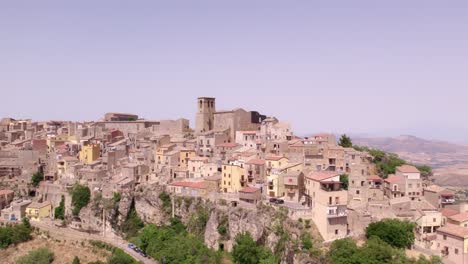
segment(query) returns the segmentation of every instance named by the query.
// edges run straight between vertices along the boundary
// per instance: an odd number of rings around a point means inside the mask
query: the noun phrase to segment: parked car
[[[128,248],[133,249],[135,249],[136,246],[134,244],[130,243],[128,244]]]
[[[276,202],[274,203],[279,204],[284,204],[284,200],[280,199],[276,199]]]
[[[277,199],[275,198],[270,198],[269,201],[271,203],[276,203],[277,201]]]
[[[147,257],[147,254],[146,253],[142,251],[141,253],[140,251],[140,255],[144,257]]]

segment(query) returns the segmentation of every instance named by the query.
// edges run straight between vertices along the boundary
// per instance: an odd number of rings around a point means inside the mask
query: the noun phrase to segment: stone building
[[[196,119],[195,130],[196,133],[202,133],[210,131],[214,129],[214,114],[216,111],[215,98],[207,97],[199,97],[198,99]]]
[[[342,184],[340,181],[340,175],[335,172],[314,172],[307,175],[305,180],[306,196],[307,205],[312,208],[312,218],[325,241],[330,241],[343,238],[348,235],[347,220],[347,204],[348,200],[347,191],[342,188]]]

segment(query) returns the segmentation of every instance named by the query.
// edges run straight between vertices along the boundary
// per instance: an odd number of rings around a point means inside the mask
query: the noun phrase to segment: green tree
[[[42,248],[32,251],[27,255],[19,258],[16,263],[19,264],[51,264],[54,258],[54,253],[49,250],[49,249],[45,248]]]
[[[73,260],[72,264],[80,264],[80,261],[78,257],[76,255]]]
[[[401,221],[397,219],[385,219],[378,222],[371,223],[366,229],[366,237],[370,238],[374,236],[379,238],[390,245],[397,248],[403,248],[408,247],[414,243],[415,237],[414,232],[415,224],[408,221]]]
[[[31,178],[31,182],[32,186],[37,187],[39,186],[40,182],[44,180],[44,174],[42,172],[38,171],[39,172],[34,173]]]
[[[112,254],[107,260],[107,264],[137,264],[138,262],[132,257],[124,252],[123,250],[119,249],[114,249],[113,253]]]
[[[27,217],[23,217],[22,220],[22,222],[23,226],[29,229],[31,229],[31,225],[28,218]]]
[[[11,245],[15,245],[29,240],[32,238],[31,235],[32,230],[29,222],[27,219],[23,219],[22,224],[17,225],[13,226],[0,227],[0,249],[6,248]]]
[[[65,218],[65,198],[62,194],[60,203],[58,207],[56,207],[54,212],[55,219],[59,219],[64,220]]]
[[[432,167],[425,165],[421,165],[423,166],[416,166],[417,169],[421,172],[421,176],[426,179],[427,179],[433,176],[433,174]]]
[[[72,211],[73,215],[78,216],[82,208],[87,206],[90,201],[91,195],[91,193],[89,187],[78,184],[75,184],[75,185],[72,190],[72,201],[73,209]]]
[[[346,174],[341,174],[340,177],[340,181],[342,184],[343,189],[348,190],[349,184],[349,176]]]
[[[332,243],[329,251],[328,256],[332,264],[361,264],[355,260],[355,256],[359,250],[355,242],[349,238],[337,240]]]
[[[384,151],[376,149],[371,149],[367,147],[357,146],[352,147],[358,151],[364,151],[369,153],[372,157],[373,163],[377,166],[378,174],[383,178],[387,178],[389,174],[394,174],[396,170],[396,167],[406,164],[406,161],[399,158],[396,154],[392,153],[388,153]]]
[[[338,145],[346,148],[350,148],[354,146],[353,145],[350,137],[349,137],[345,134],[343,134],[339,140]]]
[[[262,263],[262,264],[278,263],[278,261],[275,257],[270,251],[263,247],[258,245],[253,239],[249,233],[243,233],[237,235],[235,239],[235,244],[233,248],[232,255],[235,263],[242,264],[258,264]]]
[[[144,223],[143,222],[138,215],[135,208],[135,204],[134,200],[132,200],[129,211],[127,215],[126,220],[122,225],[122,230],[126,235],[127,238],[132,238],[136,236],[137,236],[138,232],[144,227]]]

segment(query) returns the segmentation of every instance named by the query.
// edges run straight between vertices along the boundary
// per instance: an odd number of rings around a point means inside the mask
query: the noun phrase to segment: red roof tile
[[[463,222],[468,221],[468,212],[463,212],[465,213],[460,213],[449,217],[449,219],[450,219],[457,222]]]
[[[409,165],[402,165],[404,166],[400,166],[395,169],[398,171],[399,171],[403,173],[420,173],[420,172],[416,167]]]
[[[368,175],[367,180],[376,181],[380,181],[383,179],[376,175],[370,175],[372,176],[369,176]]]
[[[452,235],[463,238],[467,238],[468,236],[468,228],[458,226],[456,225],[448,224],[445,226],[441,227],[436,231],[439,233],[444,233]]]
[[[238,192],[249,193],[251,193],[256,192],[260,190],[259,188],[251,187],[246,187],[242,189]]]
[[[271,161],[278,161],[286,157],[280,156],[268,156],[270,157],[266,157],[265,159]]]
[[[460,213],[459,212],[459,211],[453,209],[445,208],[441,210],[442,215],[446,217],[452,216]]]
[[[393,175],[389,175],[389,176],[386,180],[385,178],[385,182],[392,183],[398,182],[403,180],[403,178],[399,176]]]
[[[265,160],[259,159],[252,159],[248,161],[247,160],[246,164],[257,165],[263,165],[265,164]]]
[[[185,187],[201,189],[205,188],[205,186],[204,182],[191,182],[183,181],[181,182],[174,182],[169,185],[179,187]]]
[[[217,144],[216,147],[219,147],[232,148],[239,146],[238,144],[234,143],[219,143],[221,144]]]
[[[318,181],[322,181],[333,177],[339,176],[339,174],[338,173],[330,172],[313,172],[308,175],[307,174],[307,178]]]

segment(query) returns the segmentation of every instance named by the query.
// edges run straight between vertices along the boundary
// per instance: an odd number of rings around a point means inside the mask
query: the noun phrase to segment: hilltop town
[[[335,241],[349,237],[357,241],[366,241],[366,228],[373,223],[388,219],[406,220],[414,224],[414,241],[408,249],[418,254],[440,256],[445,263],[468,263],[468,206],[461,195],[451,188],[436,185],[432,182],[430,169],[399,160],[396,164],[382,165],[382,158],[369,149],[353,145],[345,136],[340,139],[330,132],[301,137],[295,135],[290,124],[269,115],[243,109],[219,110],[216,98],[200,97],[194,103],[195,124],[192,128],[188,119],[166,120],[145,120],[135,114],[121,113],[107,113],[101,120],[93,122],[50,121],[44,122],[3,118],[0,123],[0,218],[3,226],[21,222],[23,218],[28,218],[32,226],[52,233],[77,234],[69,240],[85,240],[87,236],[113,244],[144,263],[155,263],[160,260],[158,253],[151,254],[149,249],[135,250],[136,246],[125,241],[140,232],[133,226],[155,225],[164,226],[177,218],[211,250],[231,252],[235,246],[237,236],[248,232],[253,239],[277,254],[281,263],[319,263],[313,255],[294,248],[294,241],[303,241],[308,235],[319,250],[326,250]],[[394,158],[389,153],[379,153]]]

